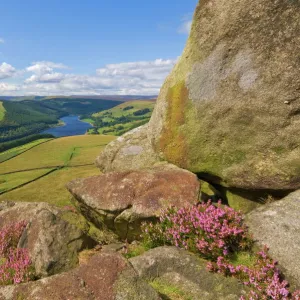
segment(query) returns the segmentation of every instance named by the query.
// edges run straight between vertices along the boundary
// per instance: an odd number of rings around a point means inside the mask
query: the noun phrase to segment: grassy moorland
[[[43,139],[39,139],[28,143],[5,151],[0,153],[0,163],[10,159],[40,144],[50,140],[50,139],[45,138]]]
[[[48,202],[59,206],[70,205],[70,195],[65,188],[66,183],[78,177],[86,177],[99,174],[99,170],[94,165],[94,160],[104,146],[114,139],[114,136],[102,135],[85,135],[81,136],[74,136],[48,140],[33,147],[27,146],[28,150],[6,161],[0,163],[0,201],[6,200],[17,201],[27,201]],[[11,149],[10,152],[17,152],[17,149]]]
[[[95,134],[107,134],[112,135],[119,136],[130,130],[142,125],[148,122],[150,118],[155,105],[155,101],[149,100],[136,100],[121,104],[108,110],[103,111],[98,113],[94,113],[91,118],[83,119],[83,121],[87,121],[94,125],[94,128],[90,129],[88,133]]]

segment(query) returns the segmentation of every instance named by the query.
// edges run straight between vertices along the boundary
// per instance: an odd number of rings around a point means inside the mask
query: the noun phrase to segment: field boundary
[[[51,170],[50,170],[44,174],[33,179],[27,182],[23,183],[22,184],[12,188],[4,191],[2,192],[0,192],[0,195],[3,195],[4,194],[20,188],[36,181],[58,170],[59,170],[59,168],[55,168]],[[46,167],[45,169],[47,169]]]
[[[28,149],[27,149],[20,153],[16,154],[16,155],[9,158],[1,162],[0,163],[0,164],[8,161],[28,151],[38,146],[51,141],[51,140],[55,140],[54,139],[53,137],[52,139],[50,139],[46,141],[40,143],[31,147]],[[10,149],[8,150],[10,150],[14,149],[12,148]],[[6,151],[1,152],[3,153]],[[15,148],[17,148],[16,146]],[[0,175],[2,175],[1,173]]]
[[[90,163],[86,164],[72,165],[63,165],[51,166],[47,166],[36,168],[20,170],[5,173],[1,173],[0,175],[9,175],[15,173],[19,173],[29,171],[39,170],[44,169],[48,169],[53,168],[59,170],[57,169],[70,168],[81,167],[86,166],[90,166],[95,164],[93,163]]]

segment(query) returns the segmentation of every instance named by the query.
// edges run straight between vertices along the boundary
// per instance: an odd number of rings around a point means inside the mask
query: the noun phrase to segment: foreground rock
[[[125,134],[109,144],[96,160],[96,164],[102,172],[121,171],[134,170],[146,168],[152,166],[159,161],[159,157],[154,151],[150,142],[147,135],[148,125],[144,125],[133,130]]]
[[[282,270],[292,284],[293,284],[300,289],[300,234],[300,220],[299,216],[300,208],[300,189],[279,201],[261,207],[253,211],[247,215],[246,223],[260,245],[267,245],[270,249],[270,253],[274,259],[278,260]]]
[[[221,275],[211,273],[206,270],[206,266],[207,262],[186,251],[173,247],[160,247],[149,251],[142,255],[130,259],[130,262],[140,277],[146,281],[158,282],[159,284],[171,287],[175,287],[183,292],[186,296],[186,298],[195,300],[208,299],[214,300],[217,299],[239,299],[240,296],[246,293],[246,289],[234,278],[227,278]]]
[[[75,299],[80,300],[112,300],[116,299],[121,300],[156,300],[160,299],[157,293],[148,285],[139,278],[133,269],[121,255],[114,252],[104,252],[95,255],[85,264],[71,271],[36,281],[24,284],[0,287],[0,300],[28,299],[33,300]]]
[[[78,252],[84,249],[95,245],[95,242],[75,226],[70,224],[61,218],[62,211],[46,203],[28,203],[24,202],[20,203],[2,202],[0,205],[0,228],[11,223],[22,221],[26,221],[28,224],[20,239],[18,246],[24,248],[28,249],[36,271],[37,276],[44,277],[68,270],[76,266],[78,262]]]
[[[300,8],[299,1],[259,0],[252,1],[242,0],[200,0],[196,9],[189,39],[181,58],[163,86],[149,124],[147,136],[156,152],[164,160],[201,175],[209,181],[232,187],[250,190],[262,189],[281,190],[300,188],[300,176],[299,172],[300,160],[299,134],[300,126],[300,79],[299,75],[300,63],[299,57],[300,47],[299,35],[300,29]],[[143,143],[137,143],[134,147],[142,147]],[[108,164],[114,165],[113,158]]]
[[[67,186],[68,190],[73,194],[83,215],[100,228],[105,224],[110,229],[116,231],[121,238],[131,240],[139,238],[140,232],[140,224],[146,220],[156,219],[160,214],[161,210],[172,205],[179,207],[195,204],[198,200],[199,188],[199,181],[195,175],[185,170],[180,169],[172,165],[163,164],[152,169],[139,171],[115,172],[83,179],[78,179],[71,182]]]

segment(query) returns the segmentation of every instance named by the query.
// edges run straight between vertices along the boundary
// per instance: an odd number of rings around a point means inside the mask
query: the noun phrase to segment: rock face
[[[239,299],[240,296],[246,293],[246,289],[234,278],[227,278],[221,275],[211,273],[206,270],[206,266],[207,262],[186,251],[173,247],[160,247],[149,251],[142,255],[130,259],[130,262],[140,277],[146,281],[152,281],[157,280],[162,284],[178,288],[185,293],[186,298],[195,300],[208,299],[214,300],[217,299]]]
[[[18,246],[29,250],[29,253],[35,267],[36,273],[39,277],[44,277],[68,270],[76,266],[78,262],[78,252],[83,249],[89,247],[94,246],[96,243],[75,226],[71,225],[60,217],[61,211],[58,209],[46,203],[10,203],[1,203],[0,208],[0,228],[6,225],[20,221],[26,221],[28,224],[20,239]]]
[[[188,171],[180,169],[172,165],[163,164],[152,169],[138,171],[116,172],[109,173],[84,179],[78,179],[71,182],[67,185],[68,190],[73,194],[83,215],[97,226],[101,228],[104,224],[110,229],[115,231],[123,239],[132,240],[139,237],[140,233],[140,226],[141,222],[159,217],[161,210],[171,205],[179,207],[195,204],[198,200],[200,184],[196,176]]]
[[[96,164],[102,172],[120,171],[133,170],[146,168],[152,166],[159,161],[159,157],[155,153],[149,140],[147,134],[148,129],[148,125],[144,125],[133,130],[125,134],[109,144],[96,160]]]
[[[147,136],[156,152],[161,158],[181,167],[202,175],[210,181],[233,187],[245,189],[266,189],[279,190],[300,188],[300,151],[298,134],[300,127],[300,79],[299,74],[300,62],[299,58],[300,48],[300,6],[298,1],[258,0],[250,2],[245,0],[201,0],[197,6],[189,39],[181,58],[164,84],[148,127]]]
[[[112,300],[116,299],[121,300],[159,300],[160,298],[154,289],[138,278],[134,270],[122,256],[114,252],[104,252],[95,255],[85,264],[71,271],[36,281],[24,284],[0,287],[0,300],[28,299],[33,300],[75,299],[80,300]]]
[[[299,217],[300,205],[300,189],[279,201],[261,207],[253,211],[247,215],[246,222],[254,236],[260,245],[267,245],[270,249],[270,253],[279,263],[284,273],[292,284],[300,288],[300,263],[299,259],[300,253],[300,238],[299,234],[300,230],[300,221]]]

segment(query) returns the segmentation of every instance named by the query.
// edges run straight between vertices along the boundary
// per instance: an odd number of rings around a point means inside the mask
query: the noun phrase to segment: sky
[[[165,78],[173,67],[184,48],[189,33],[193,12],[199,0],[154,0],[150,1],[132,0],[18,0],[0,0],[0,95],[109,95],[114,94],[125,95],[157,95]]]

